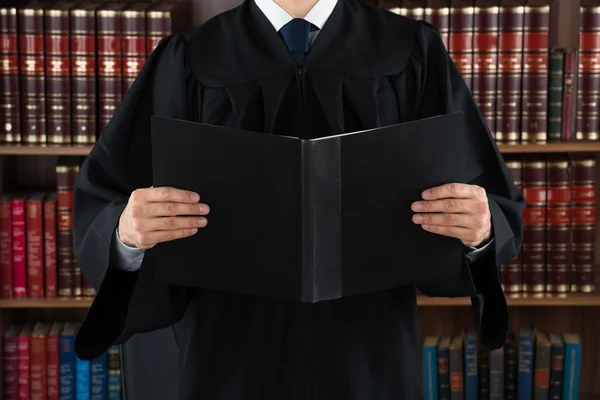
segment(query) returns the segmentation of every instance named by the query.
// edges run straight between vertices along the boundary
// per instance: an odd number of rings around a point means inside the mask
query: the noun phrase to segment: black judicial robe
[[[298,70],[283,41],[252,0],[248,0],[240,6],[218,16],[192,31],[166,37],[147,61],[141,73],[83,165],[75,187],[74,224],[74,250],[84,272],[95,284],[99,291],[76,337],[76,353],[85,360],[98,356],[114,343],[123,343],[133,335],[175,325],[181,361],[179,392],[172,397],[180,400],[271,399],[375,400],[419,399],[420,355],[415,286],[411,286],[313,304],[304,304],[240,294],[169,286],[154,280],[152,258],[147,254],[139,272],[124,272],[116,268],[110,250],[118,220],[132,190],[152,186],[150,118],[151,114],[249,130],[307,138],[384,126],[460,110],[464,112],[469,140],[465,163],[476,172],[474,183],[487,189],[493,222],[494,248],[482,259],[469,265],[466,261],[461,275],[449,282],[436,282],[418,287],[426,295],[447,297],[468,296],[472,301],[475,320],[483,345],[493,349],[503,345],[507,331],[509,314],[499,280],[498,267],[516,255],[522,242],[523,197],[512,182],[498,150],[468,90],[447,53],[438,32],[427,23],[414,21],[354,0],[340,0],[310,50],[304,67]],[[192,268],[202,268],[201,254]]]

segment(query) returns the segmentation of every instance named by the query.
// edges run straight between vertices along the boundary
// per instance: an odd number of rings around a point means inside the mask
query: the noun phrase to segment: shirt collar
[[[294,18],[288,14],[288,13],[273,0],[254,0],[256,4],[274,27],[277,32],[286,24]],[[336,5],[338,0],[319,0],[304,18],[306,20],[320,29],[322,29],[330,15],[331,15]]]

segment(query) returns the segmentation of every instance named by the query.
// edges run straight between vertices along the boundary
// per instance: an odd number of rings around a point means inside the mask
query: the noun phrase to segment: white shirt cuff
[[[118,234],[118,228],[115,231],[115,246],[114,246],[116,266],[118,268],[127,271],[135,271],[139,269],[142,263],[143,259],[145,253],[143,249],[139,249],[135,247],[128,246],[121,241]]]
[[[483,257],[487,253],[491,246],[494,240],[493,236],[486,244],[480,247],[475,247],[469,246],[467,247],[471,250],[466,255],[469,260],[469,261],[473,262],[478,260]]]

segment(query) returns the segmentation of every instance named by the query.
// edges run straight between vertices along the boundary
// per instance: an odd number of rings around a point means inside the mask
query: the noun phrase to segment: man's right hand
[[[153,187],[135,190],[131,195],[127,205],[120,217],[118,229],[119,238],[124,244],[141,249],[149,249],[159,243],[192,236],[201,228],[207,226],[207,220],[204,216],[209,213],[209,205],[200,203],[200,196],[196,193],[170,187]]]

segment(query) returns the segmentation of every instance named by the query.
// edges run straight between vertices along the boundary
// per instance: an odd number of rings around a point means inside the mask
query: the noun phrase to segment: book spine
[[[19,27],[21,74],[22,118],[22,143],[37,144],[46,143],[46,107],[44,29],[44,14],[42,9],[19,9]]]
[[[466,337],[465,342],[465,400],[478,400],[478,361],[477,342],[476,338]]]
[[[479,390],[479,400],[490,400],[490,351],[480,348],[479,353],[479,369],[478,367],[479,380],[478,384]]]
[[[579,398],[580,375],[581,363],[581,345],[577,343],[565,343],[565,358],[564,371],[565,369],[563,388],[562,400],[578,400]]]
[[[120,354],[120,350],[118,346],[112,346],[108,351],[108,359],[107,363],[108,367],[108,400],[121,400],[121,373]]]
[[[504,388],[505,384],[504,379],[504,348],[500,348],[495,350],[491,351],[490,356],[490,400],[504,400]]]
[[[532,158],[523,162],[523,194],[527,205],[523,217],[523,242],[521,251],[523,274],[523,291],[537,295],[544,293],[546,280],[545,273],[546,216],[546,161],[542,158]]]
[[[25,200],[21,198],[12,200],[12,242],[13,246],[12,250],[13,258],[13,291],[14,297],[27,297],[26,268],[26,246],[25,223]]]
[[[146,56],[146,15],[145,11],[135,11],[129,10],[123,12],[122,23],[123,62],[123,97],[135,80],[145,62]]]
[[[73,193],[69,189],[69,166],[63,165],[57,165],[56,169],[57,187],[57,220],[58,224],[57,237],[57,264],[58,276],[57,280],[59,297],[72,297],[74,284],[74,266],[72,262],[72,221]]]
[[[429,7],[424,9],[424,20],[428,22],[436,28],[440,34],[443,42],[446,49],[449,49],[449,39],[450,17],[450,9],[447,7],[439,7],[437,8]]]
[[[61,10],[51,9],[45,12],[46,65],[47,101],[47,135],[48,143],[61,144],[71,144],[71,108],[70,71],[69,26],[69,10]]]
[[[80,357],[75,357],[76,371],[76,400],[90,400],[90,360],[82,360],[78,358]]]
[[[464,376],[463,353],[463,346],[461,341],[460,345],[454,345],[449,349],[450,373],[450,378],[451,400],[464,400]]]
[[[121,101],[123,92],[122,77],[123,73],[122,62],[121,11],[109,10],[97,10],[97,44],[98,66],[98,72],[99,116],[99,123],[98,132],[102,132],[111,119]]]
[[[11,337],[4,336],[3,341],[3,376],[4,380],[3,395],[3,400],[18,400],[19,386],[19,370],[18,349],[17,336]]]
[[[60,400],[60,376],[59,371],[60,367],[59,354],[59,335],[48,335],[47,342],[47,392],[48,400]]]
[[[562,130],[561,137],[563,141],[571,141],[573,138],[573,132],[575,128],[575,124],[574,115],[576,115],[574,109],[576,105],[575,96],[575,80],[577,68],[577,53],[573,51],[568,51],[565,53],[564,70],[564,79],[562,105]]]
[[[450,400],[451,396],[450,383],[449,358],[449,353],[448,348],[442,348],[438,347],[438,388],[439,400]]]
[[[577,94],[577,111],[575,140],[598,140],[600,137],[599,114],[597,104],[597,99],[600,94],[600,32],[595,29],[600,25],[598,20],[599,16],[595,11],[596,7],[582,6],[580,10],[579,55],[578,87]]]
[[[501,283],[506,294],[518,294],[522,292],[523,277],[521,252],[519,252],[515,257],[501,268]],[[505,164],[511,176],[516,187],[520,190],[522,190],[522,170],[523,166],[521,158],[513,158],[511,159],[506,159]]]
[[[43,261],[44,257],[43,250],[43,241],[42,200],[26,200],[26,232],[27,254],[27,281],[28,287],[27,291],[29,297],[44,297],[44,280]]]
[[[473,86],[473,96],[490,132],[495,133],[495,122],[497,91],[498,35],[499,26],[498,11],[498,7],[474,7],[474,14],[473,58],[474,63]]]
[[[105,353],[98,358],[91,361],[90,364],[90,388],[91,400],[107,400],[107,380],[108,376],[107,365],[107,354]],[[431,400],[437,400],[435,399],[428,399]]]
[[[571,252],[571,190],[570,165],[567,155],[555,157],[547,161],[547,211],[546,252],[546,292],[551,293],[569,293],[570,279],[569,273],[572,261]]]
[[[449,53],[457,68],[461,74],[466,85],[471,89],[473,85],[473,43],[474,13],[474,8],[466,6],[458,7],[450,7],[450,24],[449,47]]]
[[[519,348],[518,385],[517,383],[518,391],[518,399],[531,399],[533,394],[533,390],[532,386],[533,382],[533,366],[534,344],[534,338],[530,336],[520,336],[519,343]]]
[[[27,335],[20,335],[17,337],[18,367],[18,400],[30,400],[30,356],[30,337]]]
[[[56,218],[56,201],[47,199],[44,202],[44,210],[43,214],[44,220],[44,252],[45,286],[45,296],[49,298],[57,297],[57,288],[56,249],[56,235],[57,231]]]
[[[551,353],[551,368],[550,377],[549,400],[561,400],[562,389],[563,383],[563,375],[564,371],[563,367],[564,363],[564,347],[552,346]]]
[[[549,60],[549,71],[548,96],[548,142],[560,142],[562,138],[563,95],[564,63],[565,53],[564,49],[556,49],[551,52]]]
[[[11,143],[17,143],[21,142],[21,98],[19,86],[20,79],[17,26],[17,9],[14,7],[4,7],[0,6],[0,59],[2,67],[0,70],[0,92],[3,94],[0,106],[0,142]]]
[[[550,369],[551,353],[550,344],[548,341],[541,344],[539,342],[536,347],[535,374],[534,383],[535,381],[534,392],[534,400],[547,400],[549,395]]]
[[[595,290],[595,235],[596,173],[596,161],[593,155],[586,155],[582,154],[578,156],[572,155],[573,180],[572,193],[572,230],[573,268],[571,284],[571,291],[578,292],[591,292]]]
[[[501,6],[499,12],[498,65],[497,72],[498,76],[497,85],[497,102],[495,132],[495,140],[500,143],[516,143],[520,138],[521,96],[523,65],[524,7],[515,7]]]
[[[75,366],[74,340],[74,336],[70,335],[61,335],[59,338],[60,342],[59,346],[59,372],[60,380],[59,384],[60,390],[60,400],[76,400]]]
[[[31,336],[31,363],[30,367],[31,381],[31,400],[47,400],[47,362],[46,358],[47,338],[44,334],[44,336]]]
[[[72,75],[71,79],[72,115],[72,143],[87,144],[95,143],[97,130],[96,71],[96,26],[95,21],[96,15],[95,10],[73,9],[71,13],[71,69]]]
[[[517,400],[517,391],[516,393],[517,385],[517,355],[515,349],[514,334],[511,333],[511,339],[505,346],[505,400]]]
[[[146,51],[147,55],[151,54],[162,39],[172,33],[172,13],[169,11],[147,11],[146,28],[147,34]]]
[[[12,220],[11,201],[7,199],[4,199],[0,201],[0,278],[2,286],[2,290],[0,293],[0,297],[5,298],[13,298],[13,270],[12,239]]]

